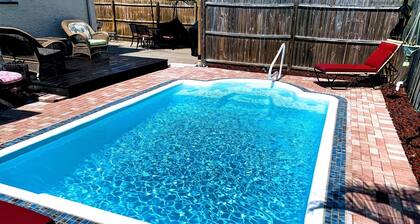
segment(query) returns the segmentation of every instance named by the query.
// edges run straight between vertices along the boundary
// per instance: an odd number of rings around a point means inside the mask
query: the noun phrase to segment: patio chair
[[[64,54],[61,50],[47,48],[41,44],[33,37],[29,34],[21,30],[10,27],[0,27],[0,48],[2,56],[6,62],[15,61],[21,61],[28,65],[29,71],[35,73],[37,78],[42,78],[47,76],[60,74],[65,68]]]
[[[72,43],[73,47],[73,55],[79,54],[86,55],[91,59],[94,55],[102,53],[107,52],[108,47],[109,37],[108,33],[104,32],[95,32],[86,22],[79,20],[63,20],[61,24],[62,28],[68,36]]]
[[[398,70],[389,62],[396,53],[402,44],[402,42],[393,40],[389,40],[385,41],[382,41],[374,52],[371,53],[371,54],[363,64],[315,64],[314,69],[318,82],[320,82],[320,74],[324,74],[326,77],[331,87],[332,87],[336,79],[340,76],[350,76],[355,78],[357,83],[361,78],[369,78],[373,76],[379,76],[382,72],[392,74]],[[354,83],[354,81],[349,84],[350,85]],[[392,79],[392,75],[390,75],[391,80]]]
[[[132,38],[130,47],[131,46],[132,46],[135,40],[137,42],[136,46],[136,50],[141,43],[142,48],[143,47],[148,46],[149,48],[152,44],[153,38],[153,36],[149,29],[146,25],[142,25],[134,23],[130,23],[129,25],[132,33]]]
[[[132,35],[130,48],[133,44],[135,40],[137,42],[137,46],[136,48],[138,47],[139,39],[140,39],[139,34],[137,30],[137,27],[135,23],[129,23],[129,25]]]
[[[9,108],[10,108],[14,107],[14,103],[19,104],[21,100],[18,96],[11,91],[14,88],[18,88],[20,87],[25,88],[26,86],[24,82],[24,76],[21,74],[16,72],[4,71],[0,70],[0,104],[1,104]]]
[[[140,41],[142,47],[146,47],[146,46],[150,48],[151,45],[153,40],[153,36],[149,29],[146,25],[142,25],[136,24],[138,34],[140,38],[139,37]],[[137,45],[139,44],[138,42]]]

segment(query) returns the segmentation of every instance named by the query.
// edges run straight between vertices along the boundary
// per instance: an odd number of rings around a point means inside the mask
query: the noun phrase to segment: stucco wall
[[[88,8],[86,0],[14,0],[19,3],[17,5],[9,4],[0,4],[0,26],[11,26],[19,28],[31,34],[36,37],[49,36],[65,36],[65,35],[60,26],[61,21],[65,19],[81,19],[94,25],[96,25],[96,21],[93,1],[89,0],[90,11],[88,13]]]

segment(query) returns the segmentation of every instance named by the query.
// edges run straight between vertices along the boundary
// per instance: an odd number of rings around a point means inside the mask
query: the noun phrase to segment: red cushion
[[[315,68],[323,72],[376,72],[376,69],[367,65],[359,64],[317,64],[316,63]]]
[[[381,42],[379,46],[377,47],[379,48],[391,51],[395,51],[398,47],[398,46],[399,45],[388,42]]]
[[[384,42],[382,42],[378,47],[368,58],[365,62],[365,66],[366,65],[373,67],[377,70],[379,70],[390,57],[398,47],[398,45],[390,43]]]
[[[52,219],[46,216],[37,213],[31,210],[21,207],[2,201],[0,201],[0,223],[5,224],[53,224],[54,222]]]

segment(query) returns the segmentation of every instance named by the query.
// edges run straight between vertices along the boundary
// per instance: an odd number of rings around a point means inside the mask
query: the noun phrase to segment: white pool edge
[[[280,82],[275,82],[274,85],[294,92],[297,96],[309,99],[320,99],[327,100],[329,104],[319,149],[317,161],[315,167],[305,218],[305,223],[324,223],[324,205],[326,201],[330,163],[333,146],[334,133],[338,106],[338,99],[335,97],[318,93],[306,92],[292,85]],[[147,222],[138,220],[68,200],[45,194],[37,194],[0,183],[0,193],[6,195],[75,216],[95,222],[106,224],[143,224]],[[0,158],[16,152],[26,147],[54,136],[70,130],[76,127],[143,100],[172,87],[182,84],[201,86],[208,86],[220,82],[240,82],[259,83],[263,85],[271,84],[271,82],[266,80],[250,79],[223,79],[212,81],[178,80],[140,95],[81,118],[42,134],[0,150]]]
[[[308,200],[306,213],[305,218],[305,224],[324,223],[325,206],[327,201],[328,185],[330,171],[330,167],[334,140],[335,126],[336,128],[337,113],[339,100],[332,96],[322,95],[329,98],[329,105],[323,131],[313,176],[310,194]]]

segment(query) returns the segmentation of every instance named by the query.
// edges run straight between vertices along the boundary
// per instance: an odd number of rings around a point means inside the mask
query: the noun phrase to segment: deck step
[[[31,89],[35,91],[59,95],[69,97],[74,97],[90,91],[94,90],[149,73],[164,69],[168,67],[168,61],[165,59],[145,58],[139,57],[117,56],[111,56],[109,60],[101,62],[91,62],[90,60],[77,58],[66,62],[67,73],[52,77],[42,78],[39,80],[33,80],[29,87]]]

